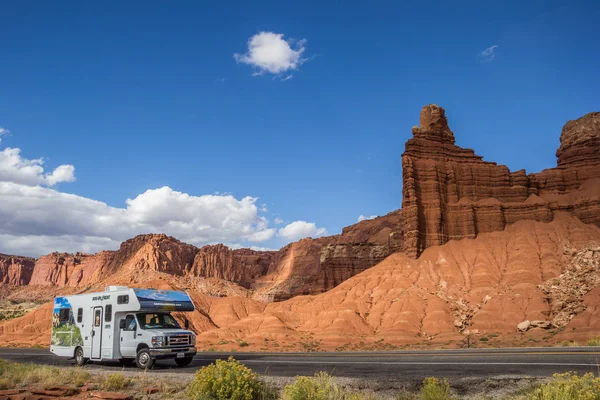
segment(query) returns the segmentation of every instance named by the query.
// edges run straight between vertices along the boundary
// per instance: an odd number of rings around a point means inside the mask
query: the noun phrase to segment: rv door
[[[136,342],[137,325],[135,317],[133,314],[129,314],[122,320],[124,324],[120,325],[122,328],[120,326],[120,352],[122,357],[135,357],[136,353],[137,341]]]
[[[92,340],[91,357],[93,359],[101,359],[102,334],[103,311],[102,307],[94,307],[93,312]]]

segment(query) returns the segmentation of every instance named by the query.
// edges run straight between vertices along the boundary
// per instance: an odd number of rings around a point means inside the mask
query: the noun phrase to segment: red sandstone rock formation
[[[35,260],[27,257],[13,256],[0,254],[0,283],[7,285],[25,285],[29,283],[33,271]]]
[[[428,247],[443,244],[452,239],[473,238],[479,233],[503,230],[506,225],[525,219],[547,222],[552,221],[555,212],[561,210],[570,211],[586,223],[600,223],[600,185],[593,178],[600,178],[600,113],[592,113],[566,124],[561,135],[561,146],[557,152],[558,167],[527,176],[524,170],[512,172],[505,166],[485,161],[471,150],[454,145],[454,136],[448,125],[444,109],[435,105],[427,105],[421,112],[421,126],[413,128],[413,138],[408,141],[402,156],[403,180],[404,251],[410,256],[415,257]]]
[[[256,251],[248,249],[241,249],[233,250],[221,244],[212,246],[205,246],[199,249],[195,256],[192,267],[188,272],[192,275],[201,277],[222,279],[237,283],[244,287],[248,287],[259,278],[265,275],[275,252]]]
[[[592,224],[585,224],[566,212],[558,212],[551,223],[524,220],[508,226],[504,231],[480,234],[477,238],[449,242],[444,245],[428,248],[417,260],[397,251],[377,265],[347,280],[328,292],[313,296],[297,296],[286,301],[271,303],[258,302],[244,297],[210,297],[196,291],[189,290],[198,311],[188,316],[195,331],[201,334],[197,342],[203,350],[211,347],[227,351],[239,348],[236,341],[246,340],[252,350],[267,348],[272,351],[301,351],[310,346],[325,350],[363,348],[395,348],[407,345],[424,347],[428,344],[452,348],[460,346],[466,335],[485,336],[492,345],[531,345],[529,338],[547,346],[574,337],[584,341],[596,335],[600,326],[599,303],[600,228]],[[51,303],[25,316],[0,324],[0,341],[9,345],[28,343],[49,344]],[[517,332],[517,325],[525,319],[565,327],[559,339],[536,327],[524,333]],[[156,281],[149,283],[152,287],[186,289],[175,282]]]

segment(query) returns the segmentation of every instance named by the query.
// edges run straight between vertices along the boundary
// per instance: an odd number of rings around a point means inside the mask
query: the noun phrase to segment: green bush
[[[334,378],[323,372],[318,372],[312,377],[307,377],[303,376],[297,377],[293,384],[285,385],[283,400],[364,400],[363,396],[357,393],[350,393],[336,383]]]
[[[8,379],[4,378],[0,378],[0,390],[12,389],[13,385]]]
[[[106,378],[103,385],[105,389],[111,391],[111,390],[116,391],[121,390],[129,386],[132,382],[132,380],[124,377],[121,373],[110,373]]]
[[[596,378],[593,373],[588,373],[582,376],[578,376],[577,373],[554,374],[551,381],[537,389],[532,393],[528,395],[527,400],[600,400],[600,378]]]
[[[429,377],[424,380],[422,390],[421,388],[421,393],[423,400],[447,400],[454,399],[450,392],[450,386],[446,379],[440,380],[434,377]]]
[[[259,379],[258,375],[231,357],[227,361],[219,360],[214,363],[204,367],[196,372],[193,380],[189,385],[186,393],[189,399],[198,400],[257,400],[268,399],[273,397],[268,389]]]
[[[596,336],[588,341],[587,344],[589,346],[600,346],[600,336]]]

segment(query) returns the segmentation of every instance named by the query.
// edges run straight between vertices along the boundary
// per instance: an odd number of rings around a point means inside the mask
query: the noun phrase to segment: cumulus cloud
[[[121,241],[143,233],[165,233],[181,240],[198,246],[210,243],[225,242],[261,242],[270,239],[275,233],[275,229],[269,228],[267,219],[260,215],[256,204],[257,198],[249,197],[237,199],[231,195],[210,195],[194,196],[165,187],[148,190],[134,198],[126,200],[126,207],[112,207],[102,202],[40,186],[30,186],[12,182],[0,182],[0,238],[0,251],[35,256],[54,250],[68,251],[86,251],[93,252],[105,249],[116,249]]]
[[[277,225],[279,225],[283,223],[284,222],[281,218],[277,217],[275,218],[274,219],[274,223]]]
[[[377,218],[377,215],[372,215],[368,217],[363,215],[360,215],[357,220],[357,222],[366,221],[364,220],[369,220]]]
[[[484,50],[484,51],[480,53],[481,58],[482,56],[483,61],[491,61],[495,58],[496,54],[496,49],[499,47],[496,45],[492,45]]]
[[[295,42],[291,40],[285,40],[283,34],[271,32],[261,32],[251,37],[248,41],[248,51],[244,54],[234,53],[235,62],[251,65],[255,68],[255,75],[261,75],[265,73],[269,73],[278,75],[284,73],[297,70],[301,64],[307,60],[301,57],[305,51],[306,40],[302,40]],[[292,74],[288,74],[284,80],[290,79]]]
[[[71,182],[75,180],[73,165],[62,165],[58,167],[50,173],[46,173],[43,166],[44,163],[42,159],[29,160],[21,156],[19,148],[6,148],[0,152],[0,181],[18,183],[31,186],[40,185],[53,186],[61,182]]]
[[[32,256],[37,256],[54,251],[72,252],[77,251],[94,252],[106,249],[116,249],[122,241],[143,233],[165,233],[181,240],[198,246],[210,243],[235,243],[240,246],[245,243],[251,244],[264,242],[276,235],[276,229],[268,227],[268,221],[261,213],[266,212],[266,206],[257,207],[257,197],[236,198],[230,193],[196,196],[174,190],[168,186],[148,190],[130,199],[125,200],[123,207],[112,207],[105,203],[88,198],[55,190],[53,186],[61,182],[71,182],[75,180],[75,168],[71,165],[61,165],[52,171],[46,172],[42,158],[31,160],[24,158],[18,148],[0,149],[0,241],[0,252]],[[0,135],[6,134],[8,130],[0,129]]]
[[[301,221],[296,221],[289,224],[284,227],[279,229],[277,235],[285,238],[292,241],[297,240],[308,237],[318,237],[327,234],[327,230],[325,228],[321,228],[317,227],[315,223],[311,222]]]

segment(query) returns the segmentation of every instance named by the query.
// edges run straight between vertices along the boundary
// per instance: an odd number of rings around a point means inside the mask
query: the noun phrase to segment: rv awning
[[[154,311],[194,311],[194,306],[189,296],[185,292],[179,291],[158,290],[150,289],[133,289],[139,302],[141,310]]]

